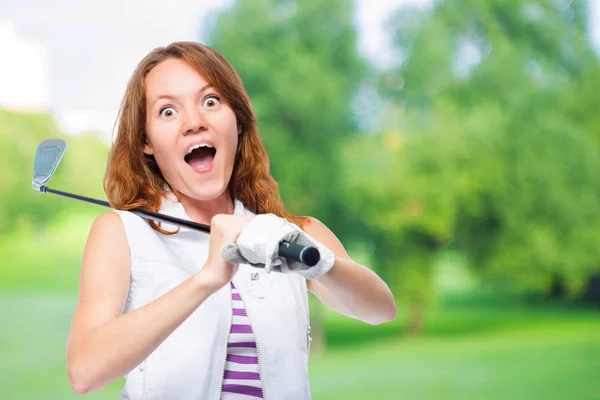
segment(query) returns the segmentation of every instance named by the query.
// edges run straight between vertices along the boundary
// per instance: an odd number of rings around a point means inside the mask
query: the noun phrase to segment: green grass
[[[531,302],[515,296],[509,296],[497,291],[480,289],[450,296],[445,296],[441,302],[430,309],[425,315],[422,335],[431,338],[469,337],[484,334],[509,332],[524,330],[534,327],[547,326],[551,329],[554,324],[570,326],[572,324],[588,323],[593,324],[600,320],[600,309],[573,304],[564,304],[547,301]],[[331,347],[338,348],[352,347],[364,342],[365,338],[377,340],[385,340],[405,335],[404,322],[407,318],[407,310],[400,307],[396,319],[390,323],[376,326],[372,326],[347,318],[327,309],[323,310],[324,319],[329,322],[326,330],[327,340]]]
[[[2,327],[0,334],[0,399],[66,399],[77,398],[70,388],[66,374],[65,359],[65,347],[72,314],[77,297],[72,294],[49,293],[45,294],[26,293],[18,294],[13,292],[0,294],[0,313],[2,320]],[[89,395],[89,399],[118,399],[119,389],[117,384]]]
[[[375,345],[363,346],[353,351],[345,349],[328,353],[324,356],[312,360],[311,383],[315,399],[446,399],[515,399],[600,399],[600,381],[597,376],[600,369],[600,323],[585,322],[571,325],[556,324],[548,326],[489,334],[481,334],[473,337],[427,338],[402,341],[389,341]]]
[[[414,339],[398,339],[399,322],[373,327],[326,313],[331,350],[311,358],[310,370],[313,399],[492,399],[600,399],[600,319],[595,311],[553,306],[517,306],[477,303],[471,306],[465,304],[436,309],[428,320],[425,337]],[[64,362],[64,351],[71,316],[75,303],[74,294],[3,292],[0,296],[0,312],[2,323],[0,337],[0,399],[76,399],[68,384]],[[123,383],[119,381],[85,397],[92,399],[117,399]],[[349,341],[336,342],[344,333],[354,337]]]

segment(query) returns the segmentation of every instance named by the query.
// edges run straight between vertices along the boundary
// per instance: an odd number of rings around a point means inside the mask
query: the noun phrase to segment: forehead
[[[177,96],[195,92],[199,89],[206,86],[208,83],[204,77],[192,66],[183,60],[170,58],[164,61],[155,66],[148,74],[145,79],[146,96],[149,102],[162,95],[170,95]]]

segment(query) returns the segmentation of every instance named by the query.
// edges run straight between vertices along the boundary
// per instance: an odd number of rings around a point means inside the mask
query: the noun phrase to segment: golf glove
[[[222,257],[232,263],[238,264],[242,263],[264,268],[267,273],[273,271],[285,273],[292,272],[298,273],[307,279],[315,279],[328,272],[334,266],[335,256],[332,251],[319,243],[296,225],[289,222],[285,219],[272,214],[259,214],[254,217],[247,226],[243,228],[238,237],[235,245],[225,245],[221,252]],[[320,260],[316,265],[309,267],[302,263],[284,258],[278,255],[279,244],[281,241],[315,247],[319,250]]]

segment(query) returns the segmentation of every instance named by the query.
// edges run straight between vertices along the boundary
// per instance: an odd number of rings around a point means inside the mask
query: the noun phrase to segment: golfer
[[[307,399],[311,397],[307,370],[310,339],[308,290],[334,311],[370,324],[380,324],[395,318],[395,301],[388,287],[374,272],[352,260],[334,234],[316,218],[291,216],[282,203],[276,182],[269,172],[269,160],[259,136],[248,94],[233,67],[216,50],[193,42],[179,42],[151,51],[137,67],[129,81],[121,106],[116,139],[110,150],[104,185],[110,203],[116,210],[99,215],[91,227],[81,264],[80,291],[67,345],[67,371],[74,391],[83,395],[125,376],[126,382],[120,399],[148,400],[253,399]],[[278,243],[286,238],[318,248],[321,259],[315,266],[303,269],[278,255]],[[141,207],[212,226],[210,234],[142,219],[126,210]]]

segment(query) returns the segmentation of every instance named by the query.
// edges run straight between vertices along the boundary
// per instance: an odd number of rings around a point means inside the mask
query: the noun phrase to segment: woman
[[[88,393],[125,375],[126,383],[121,399],[200,399],[239,398],[310,399],[307,369],[309,333],[307,289],[331,308],[343,314],[375,325],[393,319],[396,311],[393,296],[383,281],[367,268],[352,261],[335,235],[315,218],[290,216],[284,208],[275,182],[268,172],[268,158],[260,139],[248,96],[234,68],[215,50],[196,43],[180,42],[153,51],[140,62],[130,80],[122,103],[117,138],[111,149],[105,180],[105,192],[116,211],[100,215],[92,225],[82,260],[80,292],[67,345],[67,366],[71,385],[77,393]],[[292,231],[319,248],[323,259],[314,267],[302,272],[291,272],[273,250],[273,244]],[[148,222],[124,210],[140,206],[212,226],[210,234]],[[248,263],[267,264],[265,269],[230,262],[220,252],[234,245]]]

